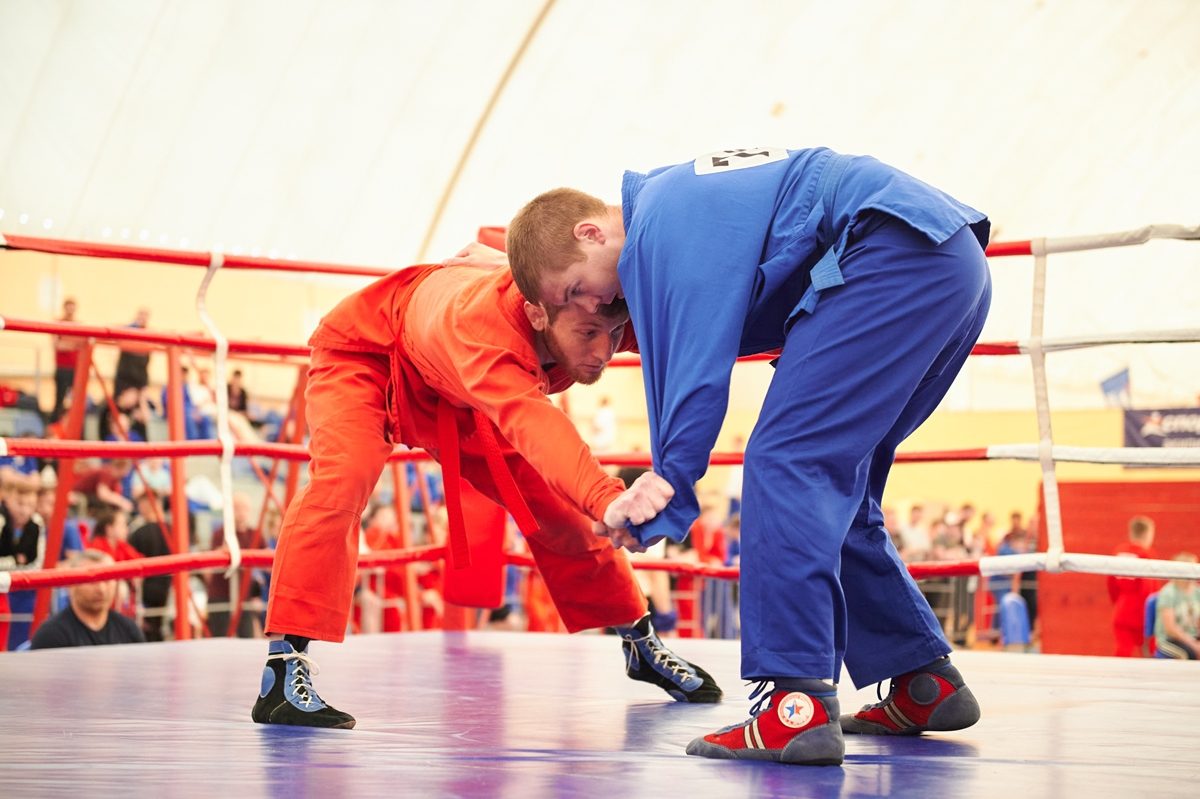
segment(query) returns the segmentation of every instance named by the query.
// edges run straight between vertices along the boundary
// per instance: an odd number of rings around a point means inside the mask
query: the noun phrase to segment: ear
[[[584,220],[574,225],[573,232],[576,240],[582,242],[586,241],[595,244],[604,244],[606,239],[604,231],[595,221]]]
[[[527,301],[523,305],[526,316],[534,329],[540,332],[545,330],[549,325],[549,318],[546,309],[541,304],[535,305]]]

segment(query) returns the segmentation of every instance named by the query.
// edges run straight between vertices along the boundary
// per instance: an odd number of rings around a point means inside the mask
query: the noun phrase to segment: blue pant
[[[880,504],[896,447],[932,413],[964,364],[984,325],[992,290],[986,260],[973,234],[966,227],[938,246],[902,222],[878,213],[859,221],[838,261],[846,284],[823,291],[813,315],[800,315],[790,332],[746,453],[742,517],[742,675],[747,679],[781,676],[839,679],[843,661],[855,686],[868,685],[918,667],[951,651],[938,622],[896,552],[883,525]]]

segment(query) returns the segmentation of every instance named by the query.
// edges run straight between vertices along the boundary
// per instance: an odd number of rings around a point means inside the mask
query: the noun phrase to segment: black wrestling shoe
[[[296,651],[288,641],[271,641],[259,696],[252,710],[252,718],[255,723],[352,729],[357,721],[353,717],[326,704],[318,695],[312,685],[312,676],[319,671],[307,654],[307,645],[303,651]]]
[[[626,673],[632,679],[657,685],[668,693],[675,701],[694,703],[715,703],[721,700],[723,692],[708,673],[703,669],[683,659],[666,647],[656,633],[648,614],[631,627],[618,627],[614,629],[622,637],[622,646],[626,659]]]

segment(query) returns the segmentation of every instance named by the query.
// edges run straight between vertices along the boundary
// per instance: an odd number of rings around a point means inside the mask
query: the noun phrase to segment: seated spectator
[[[119,394],[114,394],[113,403],[117,410],[117,415],[113,415],[107,401],[101,404],[99,419],[99,436],[102,441],[149,441],[147,424],[151,413],[145,394],[133,386],[125,387]]]
[[[117,591],[117,582],[113,579],[69,586],[69,606],[43,623],[34,635],[31,644],[31,649],[133,643],[144,642],[143,634],[132,620],[110,610]],[[71,566],[91,566],[112,563],[112,558],[105,553],[95,550],[87,550],[72,557]]]
[[[41,563],[42,556],[41,543],[42,528],[34,518],[36,503],[37,484],[30,478],[14,473],[8,473],[0,484],[0,569],[10,569],[24,567],[35,567]]]
[[[36,493],[36,481],[24,476],[10,473],[5,477],[0,494],[0,571],[41,568],[44,548],[44,530],[35,515]],[[15,649],[27,639],[36,596],[35,591],[16,591],[9,594],[9,610],[14,617],[9,626],[7,641],[0,641],[0,648]]]
[[[123,494],[123,483],[132,471],[132,462],[128,459],[115,459],[110,463],[84,470],[77,474],[73,490],[85,498],[89,506],[97,505],[129,512],[133,511],[133,505]]]
[[[62,543],[58,561],[66,561],[70,555],[83,550],[83,534],[78,520],[68,517],[64,522]],[[56,498],[56,489],[48,487],[38,489],[35,508],[35,518],[44,529],[48,530],[52,519]]]
[[[168,461],[164,458],[155,457],[142,460],[139,464],[139,468],[132,476],[132,494],[135,499],[145,493],[147,485],[156,494],[161,497],[169,495],[172,490],[172,478]]]
[[[904,562],[908,563],[924,561],[928,559],[931,547],[931,539],[929,530],[925,522],[924,505],[915,502],[910,509],[908,523],[901,528],[900,535],[904,547],[897,547],[904,555]]]
[[[116,562],[140,559],[142,555],[128,543],[129,529],[127,516],[123,511],[110,509],[102,511],[96,516],[92,534],[86,544],[87,550],[96,550],[106,553]],[[136,592],[140,580],[132,580],[119,584],[117,609],[126,615],[133,616],[136,609]]]
[[[161,516],[161,499],[144,492],[137,499],[138,514],[130,526],[133,530],[128,539],[129,545],[144,557],[155,557],[172,554],[166,538],[167,533],[157,519]],[[166,604],[172,581],[171,575],[144,577],[142,588],[142,602],[144,611],[142,628],[146,641],[160,641],[164,638],[162,629]]]
[[[1156,622],[1154,632],[1159,653],[1167,658],[1196,660],[1200,658],[1200,587],[1196,580],[1186,579],[1170,580],[1158,593]],[[1197,563],[1197,556],[1189,552],[1182,552],[1174,556],[1173,560],[1186,563]]]
[[[243,373],[240,369],[235,369],[230,376],[227,383],[228,410],[232,413],[239,413],[245,416],[248,420],[253,421],[250,417],[249,399],[244,386]]]

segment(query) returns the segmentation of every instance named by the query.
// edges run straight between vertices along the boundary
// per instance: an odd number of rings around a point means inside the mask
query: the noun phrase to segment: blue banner
[[[1139,410],[1124,410],[1124,447],[1200,447],[1200,408],[1175,408],[1171,409]]]

